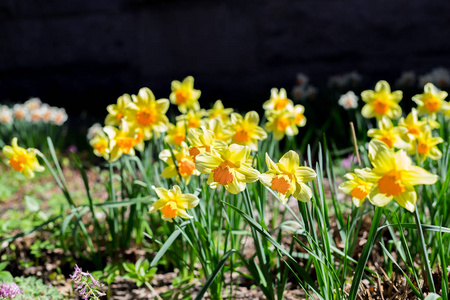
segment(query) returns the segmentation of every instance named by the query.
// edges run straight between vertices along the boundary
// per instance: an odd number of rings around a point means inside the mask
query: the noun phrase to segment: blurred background
[[[221,99],[225,105],[243,111],[261,108],[262,103],[270,97],[270,89],[284,87],[292,98],[298,72],[307,75],[311,86],[307,99],[298,94],[300,101],[314,101],[310,109],[323,109],[322,88],[331,86],[330,76],[354,71],[361,89],[373,89],[376,80],[385,79],[392,83],[399,78],[403,71],[412,71],[422,75],[439,66],[450,67],[450,1],[392,1],[278,0],[274,1],[254,0],[207,1],[155,0],[67,0],[1,0],[0,5],[0,103],[21,103],[32,97],[40,97],[44,102],[66,108],[69,116],[87,113],[101,121],[106,115],[106,105],[113,103],[124,93],[136,94],[140,88],[146,86],[153,90],[157,98],[169,98],[171,80],[181,80],[188,75],[195,76],[195,88],[202,90],[201,105],[207,109],[214,100]],[[326,98],[338,100],[339,95]]]

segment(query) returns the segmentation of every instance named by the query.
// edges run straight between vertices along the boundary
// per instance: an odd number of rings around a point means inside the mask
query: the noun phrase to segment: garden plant
[[[2,153],[0,203],[7,203],[22,186],[36,184],[36,188],[26,190],[20,198],[26,206],[19,211],[9,210],[0,214],[0,299],[107,299],[115,297],[115,284],[120,281],[131,282],[133,287],[145,290],[148,299],[238,299],[255,297],[265,299],[449,299],[450,183],[450,108],[442,81],[435,81],[431,72],[421,83],[422,92],[405,97],[410,90],[407,73],[395,84],[409,91],[394,90],[385,80],[378,81],[374,88],[355,93],[361,86],[359,74],[353,72],[330,79],[328,87],[321,90],[309,85],[307,76],[299,74],[292,101],[285,89],[272,88],[268,100],[262,102],[261,113],[254,111],[240,113],[217,99],[208,110],[200,106],[201,91],[194,88],[194,77],[188,76],[182,81],[172,81],[170,97],[158,99],[150,88],[142,88],[135,94],[124,94],[106,108],[108,113],[103,124],[91,127],[88,136],[94,157],[81,159],[75,150],[64,156],[61,134],[67,116],[62,109],[54,110],[53,123],[46,124],[45,113],[51,110],[35,98],[13,108],[0,107]],[[309,111],[307,97],[329,98],[337,104],[326,120]],[[38,269],[43,278],[19,277],[20,271]],[[56,285],[69,282],[61,293],[49,288],[42,289],[43,281]],[[173,273],[170,283],[158,284],[158,277]],[[30,134],[29,127],[33,120],[38,124],[37,136]],[[51,273],[42,271],[52,257],[59,261],[50,263]],[[23,244],[27,236],[33,241],[28,246]],[[19,110],[24,117],[17,121]],[[359,95],[364,105],[358,105]],[[242,296],[242,287],[248,288]]]

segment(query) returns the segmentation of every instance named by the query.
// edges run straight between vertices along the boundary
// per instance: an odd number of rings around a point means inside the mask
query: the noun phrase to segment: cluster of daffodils
[[[383,142],[375,139],[370,142],[369,147],[369,160],[374,168],[356,169],[354,173],[349,173],[344,176],[349,180],[340,185],[340,190],[344,193],[352,196],[352,200],[356,206],[360,206],[366,198],[374,205],[379,206],[385,206],[393,200],[409,211],[414,212],[417,199],[417,195],[414,186],[421,184],[434,184],[438,177],[417,166],[412,165],[411,159],[404,150],[395,151]]]
[[[283,139],[285,135],[290,136],[294,136],[298,134],[298,127],[303,127],[306,123],[306,118],[304,115],[305,107],[299,104],[294,106],[292,100],[288,99],[286,93],[285,89],[281,88],[280,90],[273,88],[271,91],[271,98],[262,105],[265,110],[265,115],[268,121],[265,125],[266,130],[273,133],[273,137],[277,140]]]
[[[293,88],[292,91],[292,95],[295,100],[301,101],[309,99],[313,99],[316,97],[317,93],[317,88],[310,84],[309,83],[309,77],[302,73],[298,73],[297,76],[296,84]]]
[[[285,90],[272,89],[270,99],[265,102],[263,106],[268,121],[264,127],[260,127],[260,117],[256,111],[251,111],[242,115],[234,112],[232,108],[225,108],[221,100],[217,100],[209,110],[202,109],[199,103],[200,91],[194,88],[194,79],[190,76],[181,81],[173,81],[171,85],[172,91],[168,99],[157,100],[150,89],[142,88],[137,95],[124,95],[118,98],[117,103],[107,106],[108,115],[105,120],[105,127],[97,123],[89,129],[88,135],[95,154],[113,162],[123,155],[135,155],[137,151],[144,151],[145,142],[151,139],[160,139],[154,143],[165,142],[166,148],[159,153],[158,157],[165,165],[160,175],[188,185],[194,176],[207,175],[207,184],[214,189],[221,186],[232,194],[240,193],[246,188],[246,184],[260,180],[265,185],[277,192],[281,200],[285,203],[291,195],[301,201],[308,201],[311,197],[311,190],[305,183],[315,178],[315,172],[311,168],[300,167],[298,154],[292,151],[283,156],[279,163],[275,163],[268,157],[266,158],[269,171],[262,175],[254,166],[254,158],[251,153],[258,151],[260,142],[266,139],[271,131],[275,140],[280,140],[286,135],[294,136],[299,132],[297,127],[305,125],[304,106],[294,105],[292,100],[288,99]],[[150,211],[161,211],[163,219],[170,221],[175,217],[190,218],[185,209],[194,208],[199,201],[195,195],[182,193],[179,186],[175,185],[172,189],[154,188],[159,200],[154,203]],[[170,123],[166,115],[170,105],[175,105],[181,114],[175,118],[175,123]]]
[[[7,124],[12,124],[16,121],[21,121],[35,123],[53,124],[59,126],[63,125],[67,121],[68,117],[66,112],[64,108],[52,107],[47,104],[42,102],[39,98],[32,98],[22,104],[15,104],[12,108],[5,105],[0,105],[0,124],[6,125]]]
[[[378,128],[369,129],[367,135],[372,138],[369,147],[369,159],[374,169],[362,169],[346,175],[348,181],[343,183],[340,188],[343,192],[352,196],[354,203],[358,206],[367,198],[373,205],[384,206],[393,199],[403,207],[412,212],[414,211],[417,196],[413,186],[420,184],[433,184],[438,180],[436,176],[419,167],[412,165],[412,161],[409,155],[416,157],[419,162],[423,162],[428,158],[435,160],[442,158],[442,153],[436,146],[444,141],[440,136],[433,136],[433,129],[439,128],[440,124],[436,121],[438,113],[450,117],[450,104],[445,100],[447,93],[438,89],[431,82],[425,85],[423,94],[415,95],[412,99],[417,105],[405,118],[401,117],[402,111],[398,103],[402,100],[402,91],[391,92],[389,84],[385,81],[379,81],[376,85],[374,90],[363,91],[361,95],[362,100],[366,103],[361,112],[365,118],[377,118]]]
[[[402,111],[398,103],[402,100],[402,91],[397,91],[391,92],[389,84],[385,81],[381,81],[377,83],[374,91],[370,90],[365,91],[361,93],[362,100],[366,103],[362,110],[362,115],[367,118],[376,118],[378,124],[377,128],[368,130],[368,136],[383,142],[390,148],[402,149],[411,155],[417,155],[422,162],[428,157],[434,160],[441,159],[442,153],[436,146],[444,141],[442,138],[433,136],[433,130],[440,126],[436,120],[439,113],[449,116],[450,110],[450,106],[448,102],[444,100],[447,96],[447,92],[438,90],[432,83],[427,83],[424,88],[424,93],[416,95],[411,99],[418,105],[405,118],[401,117]],[[393,126],[395,121],[398,126]]]

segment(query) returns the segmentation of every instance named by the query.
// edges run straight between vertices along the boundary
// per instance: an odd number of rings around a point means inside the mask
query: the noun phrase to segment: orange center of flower
[[[415,135],[419,135],[421,132],[421,130],[419,126],[414,125],[410,125],[409,127],[408,125],[408,133]]]
[[[351,196],[358,199],[363,200],[367,196],[368,192],[368,191],[365,185],[358,185],[360,186],[356,186],[351,192]]]
[[[182,177],[186,177],[191,175],[194,172],[195,168],[195,164],[191,159],[187,158],[181,158],[178,164],[178,169],[179,173]]]
[[[304,118],[304,115],[301,113],[300,113],[296,115],[294,121],[295,124],[298,125],[299,125]]]
[[[194,118],[190,118],[188,124],[188,128],[196,128],[200,127],[200,123],[198,119],[193,117]]]
[[[174,140],[177,145],[181,145],[184,140],[185,142],[185,134],[181,133],[176,133],[174,136]]]
[[[169,200],[161,209],[161,210],[163,217],[168,218],[173,218],[177,216],[178,210],[177,202],[173,200]]]
[[[143,126],[147,126],[152,124],[156,122],[157,117],[150,109],[146,108],[144,108],[137,113],[136,118],[137,122],[141,125]]]
[[[123,116],[123,114],[122,113],[118,113],[116,117],[117,121],[121,121],[121,120]]]
[[[290,125],[290,121],[286,118],[285,117],[282,117],[278,118],[276,125],[277,126],[277,130],[280,131],[284,132],[289,125]]]
[[[10,157],[9,163],[10,165],[15,171],[20,172],[24,169],[28,159],[28,156],[24,154],[23,155],[15,156],[11,158]]]
[[[223,161],[217,168],[213,170],[213,174],[214,182],[216,182],[224,186],[228,185],[229,184],[233,181],[234,177],[231,171],[231,169],[235,167],[234,164],[228,161]]]
[[[120,149],[124,154],[128,154],[133,147],[136,140],[130,137],[120,137],[116,139],[117,143],[117,144]]]
[[[240,143],[249,142],[251,137],[249,131],[248,131],[245,129],[238,129],[234,135],[234,140],[238,143]]]
[[[420,154],[424,154],[428,153],[430,148],[427,144],[423,142],[419,142],[417,148],[418,153]]]
[[[426,109],[430,112],[437,112],[440,108],[441,104],[439,100],[432,96],[430,96],[426,98],[424,102]]]
[[[102,154],[104,154],[106,149],[108,145],[106,141],[100,141],[96,143],[93,147],[95,150]]]
[[[186,103],[189,97],[189,92],[185,90],[179,90],[175,91],[176,104],[179,105]]]
[[[383,142],[387,145],[388,145],[389,148],[392,148],[394,143],[394,138],[392,136],[386,135],[378,139]]]
[[[390,196],[397,196],[404,192],[406,188],[406,186],[402,183],[401,178],[401,172],[394,169],[385,174],[382,178],[378,180],[378,185],[380,192],[380,193],[385,194],[389,197]]]
[[[376,114],[380,114],[383,115],[387,113],[389,109],[389,105],[385,99],[381,98],[380,98],[374,101],[374,109]]]
[[[25,116],[23,112],[22,111],[18,111],[15,113],[15,117],[18,119],[24,119]]]
[[[288,99],[284,98],[279,98],[275,100],[274,106],[275,110],[280,110],[284,109],[287,105],[288,103]]]
[[[288,175],[284,174],[282,175],[278,175],[273,178],[271,182],[271,187],[273,190],[278,192],[284,195],[287,193],[291,186],[291,181]]]

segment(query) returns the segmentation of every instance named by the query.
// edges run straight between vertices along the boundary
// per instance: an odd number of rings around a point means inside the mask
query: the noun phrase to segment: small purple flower
[[[73,283],[75,283],[75,289],[84,300],[91,299],[96,300],[100,297],[106,295],[100,291],[101,286],[99,282],[88,272],[82,272],[82,269],[75,265],[75,270],[73,274],[69,275]]]
[[[353,165],[357,164],[358,162],[357,157],[352,154],[351,153],[348,157],[343,159],[342,162],[342,167],[346,169],[351,169]]]
[[[5,299],[9,297],[11,299],[15,299],[16,297],[19,293],[24,294],[23,290],[21,290],[17,284],[13,282],[11,283],[4,283],[0,284],[0,299]]]

